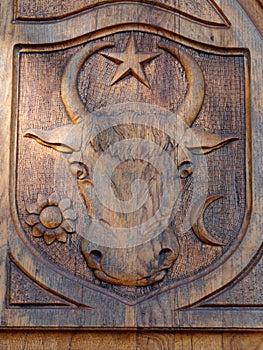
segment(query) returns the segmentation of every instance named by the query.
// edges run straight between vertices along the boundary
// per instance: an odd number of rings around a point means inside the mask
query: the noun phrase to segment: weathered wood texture
[[[263,8],[263,4],[262,0],[248,1],[242,0],[238,0],[239,2],[247,13],[248,15],[251,19],[253,23],[257,28],[263,37],[263,23],[262,18]]]
[[[100,6],[100,1],[90,0],[77,0],[73,2],[69,0],[64,1],[58,0],[53,0],[51,5],[48,0],[38,0],[33,3],[28,0],[18,0],[14,14],[16,19],[23,20],[41,21],[54,20],[61,18],[66,18],[92,8]],[[219,26],[226,25],[227,21],[219,7],[217,7],[215,2],[211,0],[196,1],[192,0],[171,0],[165,1],[161,0],[157,1],[148,0],[144,0],[140,2],[149,5],[153,5],[165,10],[174,12],[182,15],[194,20],[200,20],[206,23],[213,24]],[[112,0],[104,0],[102,4],[110,4],[115,2]],[[138,0],[134,0],[134,2],[139,2]]]
[[[92,1],[2,0],[0,6],[0,147],[0,287],[0,323],[7,333],[0,333],[0,349],[97,349],[262,349],[262,335],[256,332],[240,333],[210,333],[205,330],[262,330],[262,240],[263,214],[262,151],[263,147],[262,98],[262,6],[259,0],[109,1]],[[40,327],[51,331],[8,331],[14,329],[36,329]],[[113,332],[94,332],[109,327]],[[149,329],[161,331],[148,334]],[[131,332],[143,328],[143,333]],[[65,329],[64,333],[50,330]]]
[[[60,126],[43,136],[42,125],[57,125],[61,118],[56,117],[64,105],[54,107],[52,115],[46,113],[47,104],[55,95],[54,91],[60,91],[58,72],[64,69],[65,85],[67,71],[70,67],[70,61],[66,67],[64,62],[75,57],[71,50],[60,50],[52,53],[22,54],[20,61],[20,90],[24,92],[19,101],[18,170],[25,164],[22,174],[18,174],[16,195],[19,219],[33,245],[51,261],[77,276],[94,283],[97,279],[114,284],[140,287],[150,285],[147,289],[122,289],[118,294],[131,300],[148,294],[161,288],[155,282],[163,281],[164,286],[201,273],[233,248],[233,242],[240,240],[243,235],[240,225],[247,210],[249,216],[250,190],[246,188],[245,161],[245,80],[244,73],[246,63],[239,52],[229,57],[210,55],[194,50],[184,58],[183,62],[191,57],[192,70],[191,74],[197,78],[200,69],[200,80],[205,81],[206,103],[200,95],[205,94],[201,87],[194,88],[195,81],[184,76],[183,68],[171,53],[179,51],[179,47],[159,36],[138,33],[122,33],[108,36],[107,41],[116,45],[88,58],[88,63],[79,74],[79,94],[88,112],[79,111],[83,122],[72,127],[75,119],[62,130]],[[199,138],[188,146],[210,155],[199,162],[198,156],[176,154],[177,148],[172,145],[172,130],[169,135],[152,123],[152,115],[169,111],[176,113],[177,108],[183,110],[182,118],[179,111],[171,117],[171,129],[180,117],[185,125],[194,126],[188,130]],[[53,230],[43,216],[49,210],[55,212],[54,204],[72,197],[72,207],[79,216],[73,232],[69,230],[70,241],[68,245],[66,236],[60,236],[62,231]],[[83,142],[80,147],[71,153],[68,177],[60,162],[60,154],[51,154],[50,149],[42,152],[43,162],[36,162],[40,149],[37,145],[31,152],[32,138],[40,143],[61,151],[57,144],[64,137],[62,154],[69,151],[70,144],[85,137],[82,132],[87,133],[91,124],[104,117],[96,132],[90,146]],[[137,178],[146,181],[149,191],[145,204],[129,213],[121,211],[122,202],[134,197],[130,187]],[[166,198],[170,209],[159,218],[169,217],[174,210],[175,218],[165,226],[157,220],[147,228],[147,223],[161,206],[167,188],[175,195],[171,198]],[[102,205],[91,190],[97,184],[93,179],[98,164],[109,172],[113,171],[110,181],[98,178],[100,195],[104,200]],[[72,187],[76,191],[73,181],[76,181],[84,199],[91,222],[96,219],[107,223],[107,227],[85,225],[85,211],[82,207],[77,193],[67,190]],[[125,242],[123,233],[116,234],[114,227],[122,228],[137,227],[138,235],[149,235],[142,239],[132,241],[134,233],[132,228]],[[223,83],[227,86],[224,91],[229,98],[223,112],[217,107]],[[198,176],[192,180],[199,167],[207,168],[207,188],[203,187]],[[44,202],[54,190],[54,184],[61,199],[46,208]],[[161,160],[163,149],[170,147],[169,156],[178,165],[165,174],[171,165],[167,159]],[[135,117],[140,112],[140,120],[146,126],[126,125],[125,119]],[[187,107],[193,102],[185,96],[187,81],[193,91],[194,111]],[[109,145],[117,144],[114,159],[105,159]],[[99,130],[112,116],[117,124],[113,129],[109,124],[106,130]],[[194,234],[187,225],[186,219],[187,211],[191,212]],[[148,154],[151,150],[158,159],[158,170]],[[202,222],[195,223],[201,215],[209,225],[210,235]],[[64,104],[68,106],[70,97],[62,91]],[[95,40],[94,47],[105,45],[105,40]],[[209,208],[205,215],[199,213],[198,206]],[[43,174],[41,183],[33,178],[36,173]],[[144,73],[140,62],[149,62]],[[76,51],[79,55],[87,49],[85,45]],[[233,168],[239,176],[234,180],[231,175]],[[77,178],[71,182],[72,166]],[[48,80],[44,80],[43,71],[49,71]],[[111,197],[107,196],[112,185],[115,189]],[[111,60],[123,61],[116,71],[116,63]],[[43,90],[43,85],[49,87],[48,96]],[[185,48],[179,53],[182,57],[187,54]],[[134,76],[128,77],[131,64]],[[85,232],[90,235],[93,239],[85,240]],[[136,143],[128,144],[131,138],[137,139]],[[79,257],[80,246],[85,259]],[[203,197],[206,193],[209,200],[204,203]],[[101,263],[95,261],[100,253]],[[131,155],[140,158],[133,162]],[[147,53],[147,47],[153,48],[151,53]],[[158,108],[149,105],[154,101]],[[113,288],[102,284],[103,289]],[[90,269],[95,270],[95,280]],[[184,62],[184,70],[190,69]],[[44,102],[38,103],[39,95]],[[32,214],[32,205],[37,207]],[[156,143],[154,150],[150,142]],[[36,87],[31,94],[32,84]],[[224,161],[224,167],[217,166]],[[154,234],[160,229],[161,235]],[[170,53],[161,48],[169,48]],[[171,274],[166,277],[167,269]],[[187,164],[191,172],[187,173]],[[139,222],[143,227],[140,232]],[[111,209],[119,205],[118,209]]]
[[[89,334],[82,332],[37,332],[18,331],[14,332],[0,333],[0,350],[29,350],[33,349],[44,350],[92,350],[98,348],[102,350],[161,350],[202,350],[206,349],[213,350],[263,350],[263,334],[247,332],[248,333],[231,332],[227,333],[201,332],[182,333],[178,332],[173,334],[165,332],[154,333],[110,332],[112,333],[100,332],[90,332]]]

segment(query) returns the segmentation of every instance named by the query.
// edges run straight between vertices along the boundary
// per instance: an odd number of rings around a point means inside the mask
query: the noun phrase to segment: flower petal
[[[38,224],[35,226],[34,227],[32,231],[32,235],[35,237],[39,237],[43,236],[44,232],[45,232],[45,228],[41,225],[43,224]]]
[[[71,200],[68,198],[63,198],[59,203],[59,207],[61,210],[63,212],[68,209],[70,209],[71,205]]]
[[[57,206],[59,202],[59,198],[56,192],[54,192],[48,197],[48,201],[49,205],[55,205]]]
[[[61,225],[61,227],[65,229],[68,233],[72,233],[76,231],[76,227],[75,222],[68,219],[66,220],[64,220]]]
[[[57,240],[62,243],[66,243],[67,241],[67,235],[64,231],[64,234],[60,236],[56,237]]]
[[[55,241],[56,237],[54,231],[50,230],[46,230],[44,234],[44,238],[45,242],[49,245]]]
[[[65,243],[67,240],[67,235],[65,231],[64,231],[62,227],[58,227],[58,228],[54,230],[56,237],[56,239],[60,242],[61,242]]]
[[[28,212],[30,214],[39,214],[40,212],[39,208],[37,203],[33,203],[26,206],[27,213]]]
[[[76,220],[78,216],[77,215],[72,209],[68,209],[64,211],[63,214],[64,219],[67,219]]]
[[[32,215],[29,215],[25,221],[29,226],[33,226],[40,222],[39,217],[39,215],[34,214],[30,214]]]
[[[39,211],[41,211],[48,203],[48,201],[45,196],[41,195],[43,194],[38,194],[37,201],[37,203],[39,207]]]

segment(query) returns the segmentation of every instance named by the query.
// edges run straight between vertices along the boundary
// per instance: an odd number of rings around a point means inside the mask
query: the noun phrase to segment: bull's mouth
[[[155,273],[153,275],[142,278],[132,280],[132,281],[128,280],[126,281],[122,279],[118,279],[113,277],[114,276],[110,276],[103,271],[101,270],[94,270],[94,275],[99,279],[105,282],[117,285],[130,286],[137,287],[141,287],[156,283],[157,282],[161,281],[164,277],[167,271],[163,270]]]
[[[146,286],[161,281],[165,276],[167,270],[173,265],[179,254],[179,243],[174,233],[168,227],[160,236],[142,245],[125,249],[117,249],[95,245],[83,238],[81,244],[81,250],[86,260],[88,267],[92,269],[95,277],[102,281],[116,285],[131,286]]]

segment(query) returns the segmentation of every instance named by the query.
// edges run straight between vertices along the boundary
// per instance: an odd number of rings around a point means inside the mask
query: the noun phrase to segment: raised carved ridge
[[[51,2],[47,0],[37,0],[33,2],[30,0],[18,0],[16,7],[16,19],[19,20],[42,21],[47,21],[66,18],[90,9],[109,4],[119,4],[124,5],[133,3],[150,5],[161,9],[179,14],[191,20],[203,23],[207,25],[220,26],[228,26],[229,23],[225,16],[213,0],[200,0],[196,1],[192,0],[175,0],[167,0],[169,1],[160,0],[156,1],[152,0],[132,0],[128,1],[124,0],[104,0],[100,1],[90,0],[65,1],[55,0]]]

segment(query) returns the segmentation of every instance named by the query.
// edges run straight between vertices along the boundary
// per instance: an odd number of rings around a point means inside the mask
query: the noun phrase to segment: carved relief
[[[28,79],[41,83],[45,69],[50,69],[50,60],[55,78],[50,78],[50,90],[43,98],[54,105],[52,117],[46,115],[47,108],[41,108],[40,94],[35,100],[38,106],[23,111],[25,92],[21,94],[18,162],[33,163],[44,180],[39,183],[26,165],[24,173],[18,173],[17,184],[18,210],[20,221],[26,220],[28,225],[22,224],[26,237],[44,259],[49,259],[62,270],[79,278],[80,283],[87,281],[125,299],[134,300],[198,275],[216,266],[243,236],[242,222],[246,211],[245,130],[243,55],[222,56],[191,49],[159,36],[140,32],[125,32],[56,52],[22,53],[20,59],[20,89],[28,89]],[[47,195],[55,190],[61,198],[70,198],[77,216],[65,216],[71,204],[69,200],[54,200]],[[67,245],[59,245],[59,241],[66,241],[66,232],[75,232],[75,221],[77,234],[71,235]],[[42,152],[45,165],[34,163],[35,155]],[[33,180],[24,191],[23,186],[24,176]],[[27,207],[27,212],[23,203],[36,203],[37,205]],[[37,193],[45,193],[44,200],[37,198]],[[34,117],[34,108],[42,116]],[[37,238],[41,234],[48,245]],[[30,154],[24,151],[31,146]],[[39,94],[38,86],[33,93]],[[65,201],[68,207],[61,207]],[[237,74],[229,74],[228,69]]]
[[[106,172],[129,159],[141,159],[151,161],[145,151],[138,152],[138,148],[149,146],[145,142],[148,134],[140,135],[144,142],[137,140],[126,145],[121,139],[117,141],[118,133],[125,131],[123,127],[114,136],[114,130],[124,123],[124,119],[128,116],[129,122],[140,123],[140,118],[145,123],[145,114],[140,109],[141,117],[137,118],[137,107],[130,104],[113,106],[109,114],[104,110],[96,116],[86,112],[77,92],[77,78],[84,61],[99,50],[104,49],[106,45],[102,45],[90,50],[89,46],[85,47],[69,61],[63,73],[61,88],[61,94],[65,107],[74,127],[71,124],[47,131],[39,130],[30,130],[26,132],[25,136],[32,138],[43,145],[51,147],[60,152],[73,154],[69,159],[71,172],[75,175],[81,193],[85,201],[91,221],[90,231],[96,232],[96,242],[103,243],[115,239],[110,236],[115,234],[114,227],[129,213],[130,209],[121,210],[125,203],[119,203],[119,208],[115,211],[122,213],[121,218],[112,220],[109,215],[105,214],[105,207],[101,205],[94,190],[94,182],[102,175],[96,172],[96,167],[99,161],[98,151],[89,145],[96,140],[98,134],[102,141],[109,145],[114,139],[121,144],[120,150],[112,151],[112,160],[108,160],[109,164],[104,164],[101,173]],[[151,234],[148,239],[143,238],[143,244],[136,244],[136,252],[124,250],[117,262],[118,251],[109,249],[107,242],[103,253],[99,247],[88,239],[82,240],[81,249],[87,261],[89,267],[94,270],[96,276],[106,282],[125,285],[146,285],[163,279],[165,270],[170,267],[178,255],[178,245],[176,236],[174,232],[167,231],[165,226],[160,230],[160,222],[155,218],[157,227],[150,226]],[[178,52],[166,46],[159,44],[160,48],[170,53],[179,60],[185,69],[188,82],[188,91],[182,105],[178,109],[177,114],[172,116],[171,124],[177,124],[176,136],[180,143],[168,138],[163,146],[159,140],[162,152],[170,142],[171,146],[170,156],[177,157],[177,166],[174,170],[173,181],[177,181],[180,177],[184,179],[192,175],[192,163],[191,154],[206,154],[238,138],[230,135],[226,136],[213,134],[194,128],[194,131],[190,128],[203,104],[204,94],[204,79],[200,69],[191,56],[182,50]],[[107,58],[116,61],[119,65],[112,80],[111,85],[120,81],[130,73],[140,82],[149,88],[148,81],[141,67],[142,63],[149,62],[160,54],[140,54],[136,52],[133,34],[128,39],[126,51],[120,53],[102,54]],[[51,243],[56,238],[61,241],[65,241],[66,236],[63,230],[62,215],[57,207],[46,207],[40,214],[40,222],[34,229],[33,236],[43,235],[47,243]],[[195,234],[205,243],[219,245],[216,241],[209,237],[200,221],[199,214],[195,219],[195,214],[191,216]],[[131,139],[139,136],[138,131],[130,132],[128,125],[125,130],[126,138]],[[168,227],[173,208],[175,204],[171,203],[168,211],[165,225]],[[116,248],[123,248],[120,241],[125,233],[118,235]],[[129,237],[124,246],[134,246],[133,237]],[[145,230],[150,229],[141,224],[139,235],[145,235]],[[121,155],[128,146],[131,154],[123,157]],[[123,184],[120,177],[120,184],[114,183],[120,193]],[[153,149],[155,157],[164,157],[157,150]],[[126,165],[121,174],[122,177],[129,172]],[[162,251],[169,253],[168,258],[162,259]],[[114,198],[103,194],[109,202],[114,202]],[[165,228],[165,238],[158,236]],[[170,190],[175,190],[173,183],[169,183]],[[111,191],[112,185],[109,181],[107,191]],[[43,232],[47,228],[56,228],[56,230]],[[123,263],[124,258],[128,264],[123,270]],[[111,134],[106,136],[103,131],[110,130]],[[140,204],[144,213],[148,208]],[[123,229],[131,227],[129,221]],[[163,168],[170,164],[164,161]],[[139,217],[139,223],[143,222],[143,217]],[[146,132],[156,133],[146,128]],[[114,266],[109,262],[115,259]],[[96,134],[92,135],[92,130],[96,130]],[[159,220],[164,220],[163,213]],[[150,237],[155,238],[148,243]],[[198,204],[197,215],[200,212]],[[139,261],[138,267],[134,262]],[[104,153],[109,151],[105,148]],[[134,234],[131,229],[130,235]],[[111,126],[115,127],[113,132]],[[151,106],[147,106],[150,111]]]
[[[41,237],[43,236],[46,243],[49,244],[53,243],[56,240],[65,243],[67,240],[67,233],[75,233],[75,221],[77,217],[76,213],[72,210],[71,206],[71,202],[69,198],[64,198],[60,200],[55,192],[47,198],[40,194],[38,194],[37,201],[26,207],[27,211],[29,215],[25,222],[29,225],[33,227],[32,232],[33,237]]]
[[[111,60],[119,65],[111,82],[111,85],[118,82],[130,74],[131,74],[135,77],[142,83],[149,88],[150,87],[146,76],[143,70],[142,65],[148,63],[159,55],[159,53],[138,53],[136,49],[136,45],[133,32],[128,41],[126,49],[124,52],[117,52],[109,54],[105,53],[102,53],[103,56]]]
[[[33,2],[29,0],[18,0],[16,8],[16,19],[21,20],[39,21],[54,20],[67,17],[83,11],[105,5],[114,3],[113,0],[96,1],[94,0],[81,0],[73,1],[67,0],[62,2],[57,0],[51,2],[46,0],[37,0]],[[131,0],[128,4],[134,4],[137,6],[152,5],[161,11],[164,10],[174,12],[192,20],[210,25],[219,26],[226,26],[229,24],[223,13],[218,7],[213,0],[200,0],[196,1],[192,0],[170,0],[166,1],[162,0],[157,1],[147,0],[140,1],[136,0]],[[120,0],[113,5],[120,5],[124,6],[128,3],[124,0]]]

